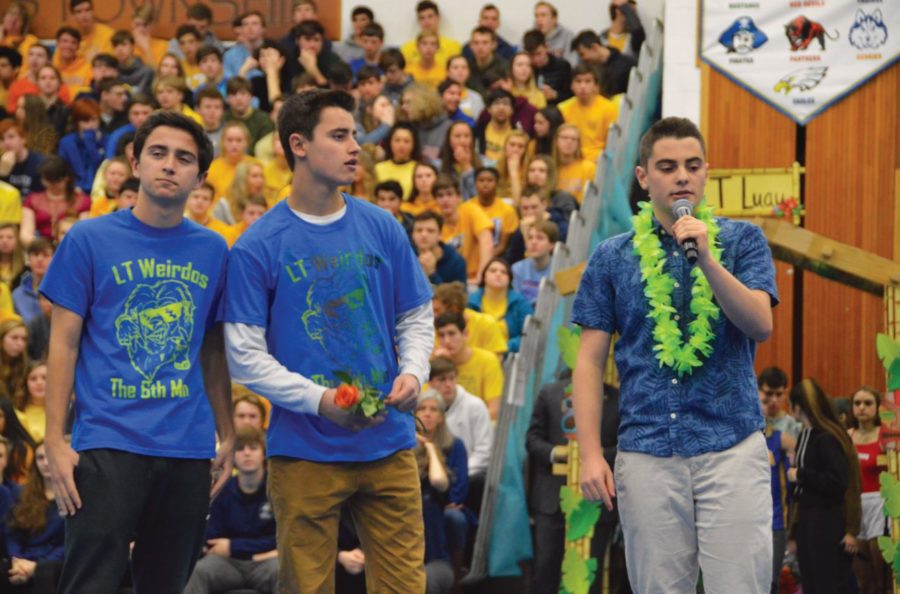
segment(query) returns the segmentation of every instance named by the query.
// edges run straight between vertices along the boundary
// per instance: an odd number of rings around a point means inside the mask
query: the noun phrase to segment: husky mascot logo
[[[838,39],[838,34],[836,30],[833,37],[827,33],[825,29],[821,24],[814,22],[803,16],[799,16],[785,26],[785,32],[791,46],[791,51],[804,50],[815,40],[819,42],[821,49],[825,50],[825,37],[833,41]]]
[[[115,319],[117,343],[126,348],[132,365],[141,375],[146,383],[152,382],[161,368],[170,363],[178,370],[191,369],[189,353],[194,323],[195,306],[188,287],[182,282],[175,280],[163,280],[152,285],[138,284],[125,302],[124,311]]]
[[[825,77],[828,70],[827,66],[813,67],[799,69],[792,72],[783,77],[774,87],[775,93],[782,92],[787,95],[794,89],[801,91],[807,91],[812,89],[819,85]]]
[[[763,31],[759,30],[751,17],[744,16],[735,20],[733,24],[721,34],[718,41],[726,48],[728,53],[747,54],[758,48],[769,40]]]
[[[849,42],[858,49],[863,50],[876,49],[885,44],[888,36],[887,28],[883,21],[882,13],[880,9],[876,9],[872,14],[867,14],[861,10],[857,11],[855,21],[849,31]]]

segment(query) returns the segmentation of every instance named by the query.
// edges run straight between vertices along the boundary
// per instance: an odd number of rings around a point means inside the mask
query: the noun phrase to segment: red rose
[[[337,388],[334,400],[336,406],[342,409],[349,409],[356,405],[359,400],[359,392],[356,386],[346,384],[342,384]]]

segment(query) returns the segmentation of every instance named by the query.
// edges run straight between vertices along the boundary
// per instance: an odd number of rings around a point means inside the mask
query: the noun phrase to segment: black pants
[[[75,473],[75,481],[83,507],[66,520],[65,558],[58,591],[63,594],[115,594],[128,567],[130,541],[136,541],[130,558],[135,594],[181,594],[200,553],[205,538],[205,525],[209,507],[210,461],[203,460],[151,457],[110,449],[82,451]]]
[[[841,506],[827,507],[805,507],[800,507],[796,532],[798,562],[800,567],[802,587],[804,594],[845,594],[850,580],[850,566],[841,544],[844,533],[844,526]]]

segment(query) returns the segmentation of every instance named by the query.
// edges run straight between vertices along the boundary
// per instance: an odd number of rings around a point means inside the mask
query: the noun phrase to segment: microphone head
[[[676,219],[686,216],[691,216],[693,211],[693,206],[689,200],[684,198],[675,201],[672,206],[672,212]]]

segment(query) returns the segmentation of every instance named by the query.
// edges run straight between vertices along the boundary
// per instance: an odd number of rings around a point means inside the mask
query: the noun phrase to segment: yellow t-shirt
[[[482,312],[491,317],[498,323],[502,332],[504,339],[508,340],[508,327],[504,318],[507,311],[508,299],[505,293],[501,298],[497,300],[490,299],[486,292],[483,294],[481,306]]]
[[[583,196],[586,183],[593,180],[596,172],[596,161],[585,160],[575,161],[569,164],[559,166],[557,174],[557,185],[556,189],[565,191],[573,195],[577,200],[580,205],[583,200]]]
[[[523,97],[537,109],[544,109],[547,105],[546,95],[535,85],[529,87],[524,89],[520,88],[512,88],[511,93],[517,97]]]
[[[466,308],[463,312],[465,320],[469,346],[476,347],[501,355],[508,351],[508,338],[504,337],[503,329],[496,319],[485,313]]]
[[[385,160],[376,164],[374,169],[377,181],[379,183],[384,181],[393,180],[397,181],[403,189],[403,194],[402,199],[405,201],[411,193],[413,186],[413,174],[416,166],[416,162],[411,160],[401,164],[396,163],[390,160]]]
[[[13,301],[12,300],[10,286],[5,282],[0,282],[0,322],[20,317],[16,314]]]
[[[499,245],[500,241],[502,235],[512,235],[517,229],[519,225],[519,218],[515,208],[497,197],[491,206],[487,207],[482,206],[474,197],[471,201],[482,210],[492,222],[493,234],[493,243],[495,247]]]
[[[181,111],[182,114],[189,117],[199,124],[202,128],[203,124],[202,117],[195,111],[187,105],[183,103]]]
[[[54,54],[52,62],[59,72],[62,79],[63,84],[70,88],[72,98],[76,96],[81,90],[89,88],[93,73],[91,65],[89,61],[81,57],[77,57],[72,63],[67,66],[63,66],[58,59],[59,53]]]
[[[415,202],[406,201],[402,203],[400,208],[402,212],[405,212],[415,217],[424,212],[430,211],[440,215],[441,212],[434,198],[425,201],[420,195]]]
[[[440,35],[439,38],[439,47],[435,56],[435,61],[437,64],[446,65],[448,59],[453,56],[462,53],[462,47],[459,42],[450,38]],[[408,41],[401,46],[400,50],[404,57],[407,66],[420,61],[420,56],[417,45],[416,38]]]
[[[134,55],[140,58],[143,63],[155,71],[157,70],[160,62],[168,51],[169,42],[163,39],[151,38],[150,43],[150,54],[148,57],[143,49],[134,45]]]
[[[444,243],[453,246],[462,256],[466,262],[467,274],[470,279],[477,274],[480,261],[480,256],[477,239],[478,235],[485,230],[493,230],[493,223],[480,207],[476,204],[474,199],[461,204],[458,210],[458,219],[455,224],[445,220],[443,225],[441,238]]]
[[[207,181],[216,189],[215,200],[226,196],[233,180],[235,175],[237,164],[233,165],[224,159],[224,157],[218,157],[211,162],[207,177]],[[240,162],[258,162],[254,158],[248,155],[243,155]]]
[[[481,398],[486,402],[502,397],[504,382],[504,375],[498,357],[492,352],[482,349],[473,347],[471,357],[465,362],[457,365],[457,383],[470,393]]]
[[[190,65],[186,60],[181,60],[181,64],[185,74],[185,81],[189,89],[193,91],[206,83],[207,81],[206,77],[200,69],[199,64]]]
[[[263,172],[265,180],[265,186],[264,193],[269,208],[271,208],[284,197],[281,194],[286,187],[289,193],[292,181],[292,170],[288,168],[286,160],[277,158],[264,164]]]
[[[12,223],[17,225],[21,224],[22,218],[22,200],[20,192],[16,187],[4,182],[0,181],[0,224]]]
[[[86,36],[82,32],[82,37],[78,51],[78,55],[85,58],[88,63],[99,53],[105,53],[112,54],[113,50],[111,40],[115,32],[114,29],[102,23],[96,22],[92,33]]]
[[[485,128],[485,157],[495,162],[499,161],[503,155],[503,150],[507,137],[513,132],[514,128],[510,126],[504,130],[498,129],[493,122],[489,122]]]
[[[584,159],[595,162],[604,148],[609,126],[617,120],[618,109],[615,103],[599,94],[589,106],[583,106],[576,96],[560,103],[558,107],[564,118],[565,122],[575,125],[581,133],[581,147]]]
[[[45,433],[46,416],[45,407],[29,403],[23,411],[16,409],[16,415],[21,423],[36,442],[43,441]]]
[[[443,63],[435,61],[434,65],[428,69],[423,68],[420,62],[407,63],[405,72],[413,77],[416,82],[426,85],[435,90],[437,90],[439,84],[446,79],[446,69]]]

